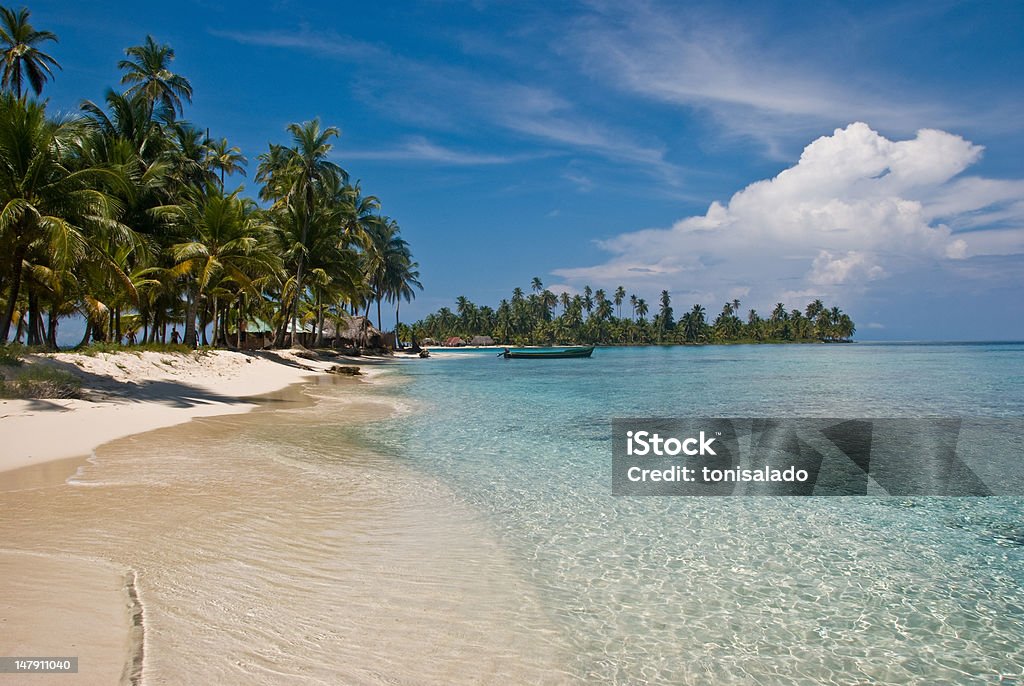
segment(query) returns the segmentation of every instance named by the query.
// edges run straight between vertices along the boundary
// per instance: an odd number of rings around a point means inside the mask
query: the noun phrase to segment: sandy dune
[[[310,360],[298,357],[291,351],[248,353],[224,351],[210,351],[186,355],[150,352],[85,355],[64,353],[32,358],[29,364],[45,364],[68,370],[83,378],[85,398],[70,400],[0,400],[0,471],[16,469],[49,461],[88,455],[96,446],[116,438],[181,423],[194,417],[245,412],[257,406],[248,398],[276,391],[325,371],[336,363],[365,365],[368,360]]]

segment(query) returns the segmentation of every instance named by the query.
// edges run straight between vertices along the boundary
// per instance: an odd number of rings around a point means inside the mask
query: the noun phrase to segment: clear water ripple
[[[464,500],[483,513],[541,593],[546,609],[573,646],[572,674],[587,682],[668,684],[789,683],[979,684],[1024,678],[1024,523],[1023,498],[749,499],[619,498],[610,496],[610,419],[629,416],[1024,417],[1024,346],[1017,344],[959,345],[879,345],[599,349],[592,360],[529,362],[494,360],[490,355],[467,353],[408,367],[402,394],[424,409],[372,434],[392,454],[453,486]]]

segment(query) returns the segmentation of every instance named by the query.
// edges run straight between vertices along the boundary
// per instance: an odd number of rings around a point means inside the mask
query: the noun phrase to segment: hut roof
[[[355,340],[364,336],[370,338],[381,335],[380,331],[373,327],[367,318],[362,316],[343,315],[337,319],[333,318],[326,320],[324,324],[324,335],[329,338],[337,338]]]

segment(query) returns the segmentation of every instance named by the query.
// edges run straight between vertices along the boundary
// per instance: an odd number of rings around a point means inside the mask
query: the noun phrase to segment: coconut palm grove
[[[166,343],[169,327],[183,326],[183,344],[227,345],[230,331],[243,330],[250,319],[272,323],[275,345],[289,344],[298,331],[322,330],[325,319],[371,308],[403,297],[411,300],[419,286],[417,266],[396,220],[381,213],[381,201],[350,182],[348,173],[329,158],[338,129],[314,119],[289,125],[282,140],[259,155],[254,176],[260,203],[231,185],[232,176],[246,176],[248,161],[238,148],[183,117],[194,95],[188,77],[174,72],[174,50],[150,37],[125,50],[120,87],[109,89],[103,102],[83,101],[78,116],[51,116],[40,96],[62,65],[46,51],[59,37],[32,25],[30,10],[0,7],[3,93],[0,98],[0,239],[4,257],[0,271],[0,343],[12,340],[54,349],[60,320],[79,315],[87,323],[82,341]]]
[[[445,308],[427,316],[406,333],[440,341],[458,338],[469,340],[478,336],[490,337],[497,342],[528,345],[576,342],[591,344],[635,345],[656,344],[835,342],[849,341],[855,332],[855,324],[849,316],[836,307],[829,308],[818,298],[804,308],[788,310],[779,302],[766,318],[752,308],[743,316],[738,298],[726,303],[712,320],[704,306],[696,304],[677,318],[673,309],[670,292],[663,290],[653,312],[646,300],[633,294],[626,298],[625,287],[617,286],[610,298],[604,290],[585,287],[582,294],[555,293],[543,287],[540,277],[533,277],[529,296],[520,287],[514,290],[510,299],[502,300],[496,309],[476,305],[464,297],[458,297],[455,311]]]
[[[179,325],[183,345],[230,346],[254,321],[270,329],[272,346],[294,345],[301,331],[322,342],[325,323],[374,311],[382,331],[382,303],[394,305],[396,340],[489,336],[499,343],[542,344],[578,342],[611,344],[848,341],[856,329],[847,315],[818,301],[790,312],[781,302],[765,319],[752,309],[742,318],[738,299],[726,304],[713,321],[699,303],[677,318],[666,290],[654,306],[619,287],[610,296],[602,289],[556,295],[534,278],[529,296],[518,288],[495,309],[458,298],[455,313],[446,307],[409,327],[399,323],[401,301],[410,302],[422,287],[416,262],[396,220],[382,213],[381,200],[366,193],[330,155],[339,130],[316,119],[289,125],[281,140],[259,154],[251,177],[259,186],[253,198],[231,182],[252,172],[242,150],[185,117],[194,94],[187,76],[174,72],[175,50],[150,36],[123,51],[121,84],[108,90],[102,102],[82,101],[78,114],[57,116],[48,112],[43,90],[62,67],[49,51],[59,36],[32,26],[30,10],[0,7],[0,87],[0,339],[56,350],[61,320],[85,321],[81,344],[177,344]]]

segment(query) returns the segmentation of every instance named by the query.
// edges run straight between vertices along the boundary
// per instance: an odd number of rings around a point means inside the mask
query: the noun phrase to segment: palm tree
[[[648,306],[645,299],[639,298],[636,303],[636,314],[640,321],[645,321],[646,315],[648,314],[649,310]]]
[[[253,290],[253,279],[275,272],[280,268],[280,260],[269,239],[269,228],[255,213],[255,206],[252,201],[238,197],[239,190],[225,196],[216,186],[203,193],[197,192],[191,200],[183,206],[184,223],[189,227],[190,239],[171,246],[171,251],[175,264],[171,272],[176,276],[187,276],[191,283],[189,297],[190,308],[186,317],[185,344],[192,346],[196,344],[195,315],[196,305],[210,290],[226,279],[234,283],[237,288]],[[218,329],[218,303],[215,297],[213,307],[213,317],[215,341]]]
[[[99,137],[91,142],[104,162],[115,165],[124,165],[135,162],[145,165],[160,163],[168,167],[166,159],[160,160],[173,146],[168,132],[164,127],[166,110],[160,105],[156,106],[141,95],[127,95],[108,90],[105,97],[106,110],[94,102],[87,100],[82,103],[81,107],[93,133]],[[129,160],[133,154],[137,159]]]
[[[297,243],[290,246],[297,254],[291,303],[282,302],[283,311],[291,311],[292,332],[291,342],[293,346],[297,343],[298,307],[302,292],[310,225],[319,189],[336,184],[340,181],[347,181],[348,175],[342,168],[327,158],[333,146],[329,141],[341,133],[335,126],[321,129],[319,118],[300,124],[294,123],[287,127],[293,138],[293,147],[272,146],[270,152],[262,156],[256,180],[267,182],[260,194],[265,199],[273,199],[279,208],[285,207],[299,220],[300,230]],[[277,341],[282,343],[283,327]]]
[[[688,341],[693,342],[699,341],[703,335],[706,324],[706,310],[699,304],[695,304],[687,315],[686,325],[684,327],[684,335]]]
[[[192,103],[192,88],[187,78],[171,72],[170,64],[175,58],[174,50],[168,45],[157,44],[151,35],[147,35],[143,45],[128,47],[125,52],[129,59],[121,60],[117,67],[125,71],[121,80],[121,84],[132,84],[127,92],[128,95],[143,94],[151,102],[161,102],[172,114],[181,114],[183,110],[182,100]]]
[[[624,287],[620,285],[617,288],[614,293],[613,299],[617,310],[616,315],[617,318],[621,318],[621,305],[625,297],[626,293]]]
[[[389,272],[386,278],[389,285],[388,292],[388,298],[395,303],[396,311],[396,323],[395,334],[396,344],[400,344],[398,337],[398,331],[400,324],[400,304],[403,299],[407,302],[411,302],[416,296],[415,289],[423,290],[423,286],[419,279],[418,263],[407,259],[403,263],[397,264]]]
[[[543,288],[542,280],[538,277],[533,277],[531,284],[531,289],[536,293],[540,293]]]
[[[241,154],[241,150],[236,146],[230,146],[226,137],[209,142],[206,146],[206,163],[210,169],[219,171],[221,188],[224,189],[225,179],[225,174],[233,174],[237,172],[246,175],[245,166],[249,161]]]
[[[54,76],[50,66],[60,69],[60,65],[54,58],[40,50],[38,45],[47,41],[59,42],[57,36],[50,31],[37,31],[29,22],[30,11],[25,7],[15,11],[5,7],[0,7],[0,43],[2,47],[2,87],[8,91],[13,87],[16,97],[22,97],[23,82],[26,78],[34,93],[39,96],[45,82]]]
[[[164,130],[172,142],[172,154],[166,157],[171,166],[171,176],[183,191],[189,193],[194,189],[204,190],[213,185],[218,178],[208,163],[208,146],[210,142],[204,131],[187,122],[173,121]]]
[[[25,261],[31,250],[45,250],[45,261],[53,268],[69,270],[97,247],[90,240],[91,229],[99,227],[124,228],[112,221],[114,206],[111,197],[96,188],[102,186],[103,172],[89,166],[76,171],[69,168],[63,155],[83,133],[75,122],[58,123],[47,120],[43,105],[6,94],[0,97],[0,253],[9,257],[9,266],[2,271],[8,293],[5,311],[0,319],[0,343],[6,341],[19,299]]]
[[[817,319],[818,315],[825,311],[825,307],[823,303],[820,299],[815,299],[814,301],[808,304],[805,311],[805,315],[807,318],[812,320]]]
[[[120,220],[138,235],[138,246],[120,267],[128,274],[137,274],[139,279],[162,278],[165,282],[161,288],[147,288],[146,298],[138,302],[133,301],[145,327],[152,323],[152,341],[167,322],[166,318],[179,304],[177,300],[182,284],[167,271],[174,265],[169,253],[169,245],[186,238],[179,234],[181,211],[180,204],[190,192],[189,184],[202,182],[203,176],[193,167],[187,151],[181,148],[192,136],[184,130],[175,131],[167,126],[166,111],[162,104],[149,102],[142,94],[131,96],[108,90],[103,107],[90,101],[83,102],[85,134],[80,139],[76,152],[79,163],[117,171],[116,179],[107,184],[107,192],[115,197],[120,207]],[[152,273],[143,270],[160,267],[165,271]],[[107,245],[111,254],[115,243]]]
[[[323,346],[324,324],[328,309],[333,308],[339,316],[345,303],[356,303],[365,297],[368,303],[373,292],[367,281],[364,269],[366,260],[350,247],[346,227],[351,218],[350,187],[339,182],[323,186],[317,201],[306,252],[308,270],[314,276],[309,282],[313,298],[316,332],[315,347]]]
[[[554,293],[547,289],[544,289],[539,295],[539,303],[542,317],[544,321],[550,321],[552,317],[552,312],[554,308],[558,303],[558,298]]]
[[[672,330],[674,326],[673,310],[671,306],[671,298],[668,290],[662,290],[660,297],[660,309],[658,317],[660,324],[659,328],[662,333]]]
[[[407,270],[411,260],[407,242],[400,237],[398,223],[389,218],[381,217],[374,224],[371,234],[371,246],[364,254],[367,259],[367,278],[377,302],[377,324],[383,330],[381,307],[382,300],[390,298],[396,287],[397,275]]]
[[[359,245],[366,249],[372,249],[372,235],[376,225],[379,221],[380,201],[375,195],[363,195],[359,183],[353,186],[345,185],[338,195],[336,201],[344,212],[344,219],[342,225],[344,245]]]
[[[851,318],[846,313],[841,313],[839,321],[836,325],[838,335],[840,339],[847,340],[851,339],[855,332],[856,328]]]

